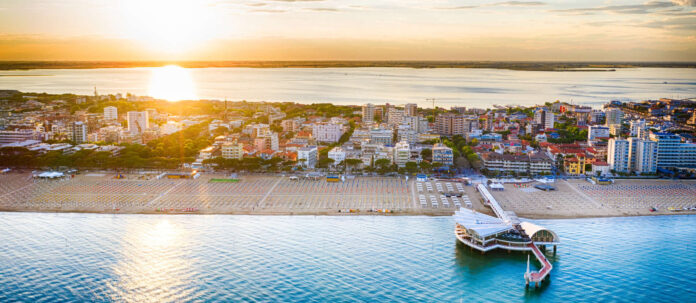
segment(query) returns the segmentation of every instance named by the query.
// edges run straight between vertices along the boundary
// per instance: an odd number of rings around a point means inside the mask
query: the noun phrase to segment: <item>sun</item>
[[[158,99],[162,99],[170,101],[191,100],[197,99],[195,92],[195,86],[189,70],[176,65],[169,65],[167,66],[152,69],[148,92],[149,96]]]
[[[170,54],[177,54],[186,52],[198,47],[214,37],[216,27],[213,23],[216,19],[210,5],[204,0],[197,1],[193,0],[126,0],[121,3],[121,9],[123,17],[122,31],[127,38],[137,41],[153,51]]]

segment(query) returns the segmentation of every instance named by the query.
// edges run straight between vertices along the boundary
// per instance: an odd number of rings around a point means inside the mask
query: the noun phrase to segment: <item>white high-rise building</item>
[[[653,141],[638,139],[640,138],[629,138],[629,142],[631,154],[631,163],[633,171],[639,174],[644,173],[655,173],[657,168],[657,143]]]
[[[406,126],[406,127],[415,131],[417,132],[421,131],[419,129],[420,125],[420,121],[419,117],[413,116],[403,116],[399,127],[400,130],[402,126]]]
[[[642,119],[638,120],[632,120],[630,123],[630,136],[634,137],[638,137],[644,139],[647,137],[645,133],[646,123],[646,121]]]
[[[630,148],[628,140],[621,139],[617,139],[611,138],[608,143],[608,153],[607,158],[610,168],[611,169],[617,172],[622,172],[626,173],[630,172],[631,167],[630,164]]]
[[[317,162],[318,154],[318,150],[317,146],[309,146],[298,149],[297,153],[297,159],[299,163],[306,167],[310,168],[314,168]]]
[[[138,134],[142,133],[149,128],[149,119],[147,111],[130,111],[127,113],[128,131],[133,134]]]
[[[433,144],[432,153],[432,163],[440,163],[446,166],[451,166],[453,163],[453,150],[450,148],[440,143]]]
[[[329,151],[328,154],[328,158],[334,160],[334,164],[336,165],[344,161],[346,157],[346,152],[340,147],[335,147]]]
[[[623,120],[623,113],[621,109],[615,108],[610,108],[606,110],[606,123],[604,124],[609,125],[618,124],[618,125],[622,124]]]
[[[400,167],[404,167],[406,163],[410,160],[410,146],[408,142],[403,141],[396,143],[396,144],[393,150],[394,154],[393,155],[393,163],[397,164]]]
[[[398,110],[398,109],[394,107],[390,107],[388,110],[387,115],[387,119],[388,125],[395,126],[401,124],[402,121],[404,116],[404,111]]]
[[[373,104],[369,103],[368,103],[362,106],[362,122],[365,123],[370,123],[374,122],[375,108]]]
[[[104,108],[104,119],[107,120],[115,121],[118,120],[118,112],[116,107],[112,106],[108,106]]]
[[[410,144],[414,144],[418,143],[418,139],[419,135],[415,130],[411,129],[406,125],[403,124],[399,126],[397,136],[397,141],[401,142],[402,141],[408,142]]]
[[[343,135],[344,131],[343,125],[334,123],[314,123],[312,131],[313,138],[319,142],[329,142],[331,143],[338,142],[341,136]]]
[[[391,129],[380,129],[376,128],[370,130],[370,139],[372,143],[380,143],[386,145],[391,145],[393,142],[393,130]]]
[[[87,142],[87,129],[86,125],[82,122],[78,121],[79,122],[73,122],[70,127],[71,131],[71,140],[77,144],[81,144],[85,142]]]

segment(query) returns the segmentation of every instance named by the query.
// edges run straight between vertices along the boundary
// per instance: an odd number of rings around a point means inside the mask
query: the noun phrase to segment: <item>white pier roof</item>
[[[483,238],[504,232],[513,228],[511,225],[498,218],[479,213],[469,209],[464,208],[460,208],[460,210],[456,211],[454,215],[455,221],[469,231],[474,231],[479,237]]]

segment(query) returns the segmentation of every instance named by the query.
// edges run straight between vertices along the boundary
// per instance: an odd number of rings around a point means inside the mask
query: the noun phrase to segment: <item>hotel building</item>
[[[696,144],[690,143],[683,143],[680,136],[670,133],[650,133],[649,139],[657,143],[657,167],[664,168],[692,168],[696,167]]]
[[[306,167],[310,168],[314,168],[317,162],[318,154],[318,150],[317,146],[310,146],[306,147],[303,147],[297,150],[298,156],[297,154],[298,163],[302,164]]]
[[[623,112],[621,109],[615,108],[610,108],[606,110],[606,125],[618,124],[618,125],[622,124],[623,120]]]
[[[608,150],[607,161],[610,165],[610,169],[618,172],[629,173],[631,169],[630,160],[630,148],[629,141],[624,139],[615,139],[613,138],[609,140],[608,146]]]
[[[433,163],[440,163],[446,166],[453,166],[453,153],[452,149],[440,143],[438,143],[433,146],[432,153],[432,157]]]
[[[319,142],[324,142],[333,143],[338,142],[344,131],[343,125],[334,123],[316,123],[313,125],[312,132],[313,138]]]
[[[527,155],[519,155],[501,154],[494,152],[481,153],[482,163],[486,169],[495,171],[525,173],[550,173],[552,169],[553,165],[552,161],[547,157],[541,154]]]
[[[243,157],[244,153],[243,145],[244,144],[235,142],[233,143],[230,142],[228,143],[223,144],[221,149],[222,157],[226,159],[240,159]]]
[[[406,161],[407,163],[410,159],[410,147],[408,142],[400,142],[395,145],[394,150],[393,162],[399,166],[400,167],[405,167]]]
[[[329,151],[328,154],[328,158],[334,160],[334,164],[338,164],[344,161],[346,157],[346,152],[340,147],[335,147]]]

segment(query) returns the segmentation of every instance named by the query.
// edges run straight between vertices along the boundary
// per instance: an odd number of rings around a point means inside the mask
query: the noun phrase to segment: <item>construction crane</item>
[[[426,100],[425,98],[426,102],[432,102],[433,110],[435,109],[435,100],[437,99],[433,98],[426,98]]]

